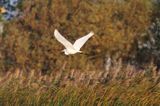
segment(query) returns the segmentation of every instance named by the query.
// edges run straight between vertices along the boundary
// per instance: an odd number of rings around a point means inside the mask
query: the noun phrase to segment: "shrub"
[[[142,64],[147,63],[147,64],[152,61],[158,66],[159,69],[160,65],[160,57],[159,59],[160,53],[159,54],[160,48],[159,44],[160,40],[160,18],[158,9],[159,11],[160,7],[159,9],[160,5],[160,4],[157,0],[157,2],[155,2],[153,6],[154,6],[151,19],[151,24],[149,26],[148,30],[145,30],[147,31],[143,33],[141,38],[138,43],[137,52],[135,58],[136,56],[136,62],[138,62],[138,64]]]
[[[95,1],[70,0],[67,2],[63,1],[51,0],[44,1],[40,0],[31,0],[33,1],[24,0],[21,7],[23,11],[23,15],[20,19],[16,19],[6,25],[6,31],[1,38],[1,44],[3,44],[1,47],[2,58],[1,59],[1,64],[2,69],[7,70],[13,67],[20,67],[24,69],[33,69],[40,70],[44,72],[53,70],[58,69],[65,63],[67,63],[67,69],[73,68],[85,70],[90,69],[102,69],[105,56],[109,54],[113,57],[120,57],[122,58],[127,57],[134,56],[136,49],[134,41],[141,39],[141,34],[147,29],[150,22],[151,4],[149,0],[130,0],[123,2],[116,2],[111,0],[105,1],[107,0]],[[78,54],[71,56],[65,56],[59,51],[63,49],[63,46],[56,41],[53,34],[56,27],[68,40],[72,41],[86,34],[90,31],[94,31],[95,36],[91,38],[83,48],[84,52],[89,55]]]

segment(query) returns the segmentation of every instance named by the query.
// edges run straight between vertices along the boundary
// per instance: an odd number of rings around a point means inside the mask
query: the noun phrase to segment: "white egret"
[[[55,38],[61,43],[65,46],[65,49],[62,51],[67,55],[78,53],[81,53],[83,51],[80,51],[80,49],[90,37],[94,35],[94,34],[95,33],[91,32],[85,36],[80,38],[76,40],[74,44],[72,44],[59,33],[57,29],[55,29],[54,34]]]

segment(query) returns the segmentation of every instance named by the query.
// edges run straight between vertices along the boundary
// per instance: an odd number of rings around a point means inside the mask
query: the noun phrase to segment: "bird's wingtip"
[[[54,34],[55,35],[59,32],[57,31],[59,30],[55,29]]]
[[[93,37],[94,33],[92,30],[90,33]]]
[[[54,32],[58,31],[56,28]]]

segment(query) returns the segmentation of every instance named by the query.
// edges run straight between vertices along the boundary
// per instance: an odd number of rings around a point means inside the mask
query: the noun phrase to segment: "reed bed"
[[[60,106],[64,105],[67,106],[87,106],[96,105],[100,106],[113,105],[145,105],[143,106],[150,105],[160,105],[160,72],[156,70],[155,66],[149,66],[148,69],[136,69],[133,65],[122,66],[122,64],[118,64],[112,67],[107,71],[90,71],[84,72],[86,71],[71,69],[73,70],[68,70],[62,69],[58,71],[54,71],[48,75],[32,70],[28,72],[18,69],[14,71],[10,71],[0,76],[0,105],[33,105],[37,106],[41,105]]]

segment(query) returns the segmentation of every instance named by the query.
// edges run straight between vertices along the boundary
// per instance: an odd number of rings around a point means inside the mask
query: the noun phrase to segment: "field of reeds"
[[[160,105],[160,53],[159,54],[160,48],[159,44],[160,40],[160,17],[159,10],[160,4],[156,4],[150,0],[67,0],[23,0],[18,6],[21,12],[21,15],[9,21],[4,21],[4,31],[0,35],[0,105],[5,106],[77,106],[152,106],[152,105],[156,106]],[[84,54],[77,54],[67,56],[60,52],[64,47],[54,38],[53,34],[55,29],[57,29],[71,42],[93,30],[95,34],[82,49],[83,49]]]
[[[153,105],[158,106],[160,103],[160,72],[156,72],[155,67],[151,66],[146,70],[136,70],[134,66],[128,65],[123,67],[121,63],[107,71],[97,71],[83,72],[80,70],[64,70],[65,66],[60,70],[53,72],[48,75],[43,75],[42,73],[31,70],[29,72],[25,72],[22,70],[17,69],[12,72],[8,72],[0,77],[0,105],[29,105],[40,106],[44,105],[51,106],[92,106],[105,106],[109,105],[124,106],[132,105],[145,106],[149,106]]]

